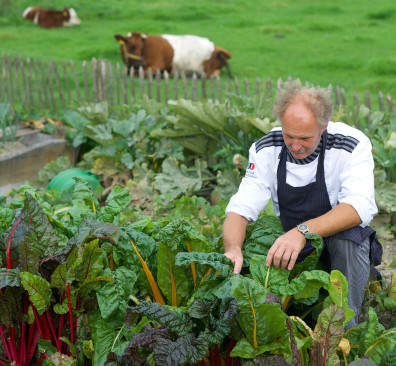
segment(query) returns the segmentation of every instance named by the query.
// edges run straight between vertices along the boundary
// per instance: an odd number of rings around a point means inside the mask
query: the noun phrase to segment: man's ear
[[[327,129],[327,125],[321,128],[321,134],[323,134],[326,129]]]

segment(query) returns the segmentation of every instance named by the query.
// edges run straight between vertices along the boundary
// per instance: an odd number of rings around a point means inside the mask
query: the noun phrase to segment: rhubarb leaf
[[[27,272],[21,272],[21,282],[23,286],[29,293],[30,300],[35,307],[39,315],[43,314],[45,310],[49,309],[52,294],[49,283],[43,278],[34,274]]]

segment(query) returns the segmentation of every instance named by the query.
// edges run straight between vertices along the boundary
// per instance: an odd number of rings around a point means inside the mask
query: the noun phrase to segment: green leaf
[[[9,208],[5,207],[0,207],[0,233],[1,233],[7,230],[10,225],[12,225],[13,220],[15,213],[15,211]]]
[[[97,298],[102,317],[106,320],[111,318],[115,319],[116,318],[122,321],[124,320],[126,314],[126,310],[128,306],[129,297],[133,292],[133,288],[137,279],[137,275],[131,270],[124,267],[119,267],[112,271],[108,269],[103,273],[113,277],[113,282],[109,282],[103,285],[96,293]]]
[[[343,308],[345,312],[345,321],[344,326],[355,316],[355,312],[349,308],[347,294],[348,296],[348,283],[344,275],[340,272],[336,270],[332,270],[330,274],[330,280],[328,290],[330,296],[333,302]]]
[[[99,203],[94,194],[88,182],[80,177],[76,176],[72,178],[76,182],[74,186],[72,197],[72,202],[76,205],[79,201],[84,203],[94,214],[99,207]]]
[[[210,253],[190,252],[192,253],[177,253],[175,263],[178,266],[185,266],[190,264],[194,262],[211,267],[223,277],[227,277],[229,272],[233,270],[233,264],[231,260],[222,254],[214,252]]]
[[[116,216],[118,216],[129,204],[131,200],[131,196],[128,189],[123,189],[119,186],[115,186],[107,198],[107,205],[101,208],[98,214],[98,221],[103,222],[113,222]]]
[[[195,176],[191,176],[184,165],[178,166],[177,160],[171,157],[167,157],[162,164],[162,172],[156,175],[154,179],[154,187],[161,192],[162,195],[169,195],[171,200],[172,200],[183,194],[190,194],[195,191],[199,190],[202,186],[202,181],[200,177]]]
[[[289,284],[288,277],[290,272],[286,270],[282,270],[281,268],[276,268],[272,266],[267,267],[265,263],[266,259],[266,256],[254,254],[250,262],[250,272],[253,278],[266,288],[268,288],[272,293],[280,296],[283,295],[280,291],[280,288]]]
[[[20,269],[14,269],[0,268],[0,289],[2,289],[8,286],[11,287],[20,287],[21,283],[20,278]]]
[[[51,294],[50,284],[44,278],[28,272],[22,272],[20,276],[21,276],[21,282],[26,291],[28,291],[30,300],[35,307],[39,315],[43,314],[45,310],[49,309],[52,292]]]
[[[158,247],[157,258],[157,282],[159,287],[168,300],[169,304],[176,306],[180,305],[182,299],[188,295],[189,291],[189,283],[188,278],[184,270],[180,267],[176,266],[175,259],[177,252],[172,249],[163,243],[160,243]]]
[[[270,291],[257,282],[249,278],[237,277],[232,282],[231,296],[237,297],[239,310],[238,322],[250,343],[254,349],[270,344],[276,340],[287,338],[288,331],[286,329],[286,315],[282,310],[279,304],[270,303],[266,305],[266,296]]]
[[[172,333],[180,337],[188,335],[192,330],[192,323],[190,318],[186,312],[179,308],[171,306],[163,305],[156,303],[152,303],[145,301],[141,301],[137,306],[128,308],[128,314],[136,314],[143,315],[159,324],[166,325]]]

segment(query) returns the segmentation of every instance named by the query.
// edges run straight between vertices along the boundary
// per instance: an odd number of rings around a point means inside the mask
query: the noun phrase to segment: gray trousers
[[[330,256],[331,270],[338,270],[345,276],[348,283],[348,305],[355,313],[355,317],[349,322],[345,328],[347,330],[357,325],[364,297],[366,284],[367,284],[370,272],[370,261],[369,256],[370,248],[369,237],[361,245],[349,240],[338,239],[330,236],[327,240],[327,244],[326,248]]]

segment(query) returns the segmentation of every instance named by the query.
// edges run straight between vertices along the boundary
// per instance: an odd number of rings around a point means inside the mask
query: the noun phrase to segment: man
[[[375,231],[368,226],[377,211],[374,194],[373,160],[370,141],[362,132],[343,123],[330,121],[333,109],[330,93],[326,89],[302,87],[299,81],[288,82],[279,90],[274,106],[274,115],[282,124],[252,145],[249,152],[249,165],[238,191],[231,199],[226,209],[226,218],[223,228],[224,254],[234,262],[234,273],[240,273],[243,263],[242,248],[248,223],[256,220],[271,198],[275,214],[279,217],[285,233],[274,242],[267,255],[266,265],[292,269],[296,261],[300,261],[312,252],[313,248],[306,240],[305,233],[316,233],[325,238],[326,254],[331,264],[331,270],[340,270],[348,281],[348,304],[357,314],[348,324],[347,328],[357,325],[370,268],[370,258],[374,265],[380,264],[382,249],[375,237]]]

